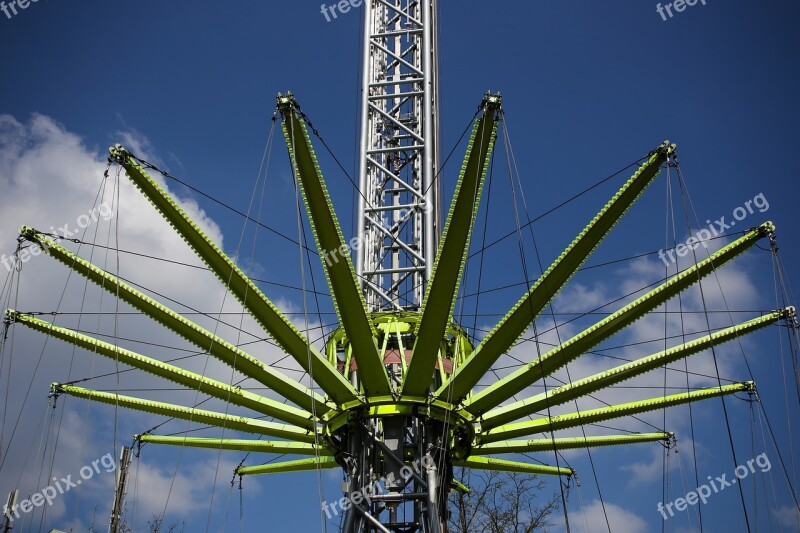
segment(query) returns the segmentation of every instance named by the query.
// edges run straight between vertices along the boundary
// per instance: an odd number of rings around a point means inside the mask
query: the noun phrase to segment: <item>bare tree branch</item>
[[[471,493],[452,492],[449,498],[451,512],[448,522],[448,533],[532,533],[536,531],[545,532],[550,525],[549,518],[551,514],[559,509],[558,495],[554,494],[549,498],[541,499],[541,493],[546,484],[536,476],[516,473],[478,472],[462,469],[460,473],[462,482],[471,488]]]

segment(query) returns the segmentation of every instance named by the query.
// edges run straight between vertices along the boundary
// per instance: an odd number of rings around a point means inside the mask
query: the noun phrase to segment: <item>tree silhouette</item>
[[[451,509],[448,524],[448,533],[531,533],[535,531],[547,531],[550,515],[559,508],[557,493],[541,503],[540,494],[546,484],[534,475],[490,471],[474,472],[463,468],[458,478],[471,489],[468,493],[453,490],[449,498]]]

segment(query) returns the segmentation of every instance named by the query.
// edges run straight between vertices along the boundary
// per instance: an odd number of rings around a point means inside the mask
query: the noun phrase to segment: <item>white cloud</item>
[[[781,527],[789,528],[789,531],[800,531],[800,511],[797,507],[791,506],[784,506],[772,511],[774,516],[777,520]]]
[[[582,533],[599,533],[609,531],[608,525],[612,531],[623,531],[627,533],[644,533],[649,531],[646,522],[636,514],[608,501],[604,503],[605,510],[599,500],[595,500],[582,508],[576,508],[570,521],[571,530]],[[606,516],[608,520],[606,524]]]
[[[91,147],[48,116],[34,115],[24,123],[6,114],[0,117],[0,251],[10,258],[17,245],[18,227],[24,224],[46,232],[68,224],[75,230],[78,217],[104,201],[114,205],[118,218],[91,224],[83,241],[114,245],[117,234],[119,248],[196,265],[201,262],[124,175],[119,176],[119,207],[115,202],[114,183],[117,177],[113,170],[104,186],[107,150]],[[40,490],[39,467],[32,468],[42,432],[41,414],[46,408],[49,383],[115,372],[115,363],[15,325],[10,332],[14,342],[14,357],[1,360],[0,387],[4,389],[9,365],[14,365],[5,427],[0,432],[0,454],[7,455],[0,480],[0,495],[18,487],[25,493]],[[114,444],[128,443],[134,432],[142,432],[163,418],[122,410],[116,417],[113,408],[67,398],[58,400],[66,418],[59,439],[54,474],[72,474],[85,463],[111,450]],[[90,284],[59,263],[41,255],[24,262],[19,280],[19,300],[2,303],[23,311],[112,312],[117,308],[113,296]],[[241,306],[208,271],[166,265],[123,254],[119,263],[121,276],[202,312],[241,312]],[[125,347],[164,361],[196,349],[145,316],[118,321],[89,315],[79,320],[70,316],[54,317],[58,325],[124,338],[149,341],[151,345],[120,341]],[[201,492],[207,491],[215,468],[202,461],[187,464],[176,478],[168,512],[186,516],[208,502]],[[247,342],[267,337],[250,317],[225,317],[230,327],[209,318],[191,316],[194,320],[232,342]],[[161,512],[166,493],[159,487],[170,474],[155,464],[142,462],[139,481],[148,489],[139,493],[140,506],[147,512]],[[155,377],[137,371],[123,374],[118,385],[114,378],[88,381],[79,385],[96,389],[142,389],[174,386]],[[213,240],[224,247],[221,229],[192,198],[177,198],[178,202]],[[185,368],[229,383],[232,370],[214,359],[197,357],[176,363]],[[93,485],[79,488],[82,501],[108,502],[114,479],[113,474],[93,481]],[[65,242],[65,246],[112,272],[117,272],[116,254]],[[118,137],[140,157],[158,162],[146,138],[136,133],[122,132]],[[122,393],[190,406],[197,396],[195,392]],[[285,354],[264,341],[249,345],[246,350],[266,362],[275,361]],[[47,510],[49,519],[88,523],[89,515],[74,517],[62,500]],[[187,308],[155,295],[157,299],[181,313]],[[226,478],[236,465],[225,460],[220,469]],[[209,403],[203,407],[223,411],[225,405]],[[300,368],[290,357],[281,366]],[[114,422],[119,424],[117,443],[113,442]],[[152,175],[165,189],[169,186],[160,176]],[[11,443],[11,430],[18,419],[19,426]],[[185,430],[186,421],[170,425]],[[31,392],[26,404],[22,403],[29,385]],[[46,440],[51,447],[55,440],[52,433]],[[122,303],[120,311],[131,310]]]

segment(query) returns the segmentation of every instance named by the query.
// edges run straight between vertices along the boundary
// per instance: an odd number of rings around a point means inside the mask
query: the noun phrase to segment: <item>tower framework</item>
[[[380,2],[365,2],[365,34],[363,56],[363,72],[358,220],[358,235],[361,245],[357,254],[356,266],[369,308],[372,312],[384,309],[419,309],[432,270],[438,238],[439,190],[436,171],[438,167],[438,85],[436,50],[436,0],[392,0]]]

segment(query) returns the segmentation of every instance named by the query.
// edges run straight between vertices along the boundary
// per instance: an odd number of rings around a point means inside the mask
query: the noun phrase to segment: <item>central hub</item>
[[[419,503],[410,507],[418,510],[445,500],[453,481],[453,462],[469,457],[475,437],[475,430],[472,417],[452,404],[434,398],[434,393],[472,353],[473,346],[466,332],[455,323],[449,326],[439,344],[434,367],[425,396],[409,396],[401,393],[412,358],[421,314],[413,312],[370,314],[375,333],[374,341],[391,385],[392,395],[368,397],[360,381],[359,370],[353,348],[343,328],[334,331],[326,342],[326,355],[329,361],[361,394],[363,400],[344,405],[323,418],[323,432],[335,456],[347,475],[345,492],[351,499],[366,492],[394,517],[401,515],[404,504]]]

